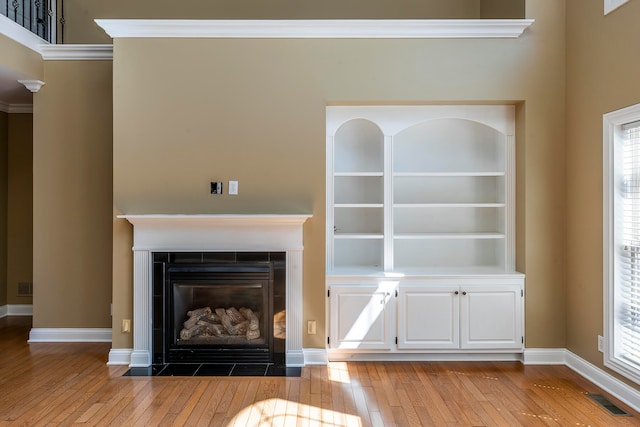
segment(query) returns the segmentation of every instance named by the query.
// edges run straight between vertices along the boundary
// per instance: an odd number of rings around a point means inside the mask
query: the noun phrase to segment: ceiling
[[[0,110],[2,110],[2,106],[8,106],[9,110],[13,106],[24,106],[25,104],[32,105],[32,93],[19,83],[18,80],[25,79],[29,79],[29,77],[0,65]]]

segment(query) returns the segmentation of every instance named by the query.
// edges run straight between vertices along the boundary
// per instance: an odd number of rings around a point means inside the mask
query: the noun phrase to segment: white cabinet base
[[[402,277],[397,279],[365,277],[328,277],[327,309],[328,355],[330,361],[367,360],[521,360],[524,349],[524,276],[518,273],[508,275],[439,277]]]

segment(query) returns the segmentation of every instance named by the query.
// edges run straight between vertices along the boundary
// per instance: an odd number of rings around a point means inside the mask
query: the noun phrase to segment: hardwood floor
[[[514,362],[445,363],[421,362],[386,363],[354,362],[305,367],[300,378],[262,377],[122,377],[127,367],[107,367],[106,363],[110,345],[105,343],[26,343],[31,318],[7,317],[0,320],[0,425],[15,426],[93,425],[100,426],[169,426],[322,426],[520,426],[640,426],[640,415],[611,398],[612,401],[631,413],[632,417],[614,417],[587,398],[586,393],[604,393],[565,366],[527,366]]]

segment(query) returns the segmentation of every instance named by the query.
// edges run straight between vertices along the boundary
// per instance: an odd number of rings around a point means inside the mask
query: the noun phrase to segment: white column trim
[[[302,332],[303,314],[302,310],[303,256],[302,250],[291,250],[286,253],[286,339],[286,366],[304,366],[304,356],[302,348]]]
[[[152,325],[151,310],[152,302],[151,285],[151,271],[152,267],[150,250],[134,250],[134,280],[133,313],[133,339],[134,347],[131,356],[130,367],[146,367],[150,366],[152,362],[151,350]]]

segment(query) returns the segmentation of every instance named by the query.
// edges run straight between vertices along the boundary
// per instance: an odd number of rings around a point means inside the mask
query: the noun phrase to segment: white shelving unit
[[[520,289],[523,296],[524,276],[515,271],[515,109],[508,105],[461,105],[431,106],[334,106],[327,109],[327,288],[344,299],[343,291],[353,292],[360,285],[359,301],[366,301],[367,289],[391,286],[405,296],[404,286],[416,286],[415,280],[424,282],[420,299],[428,301],[429,286],[453,288],[461,286],[486,286],[495,283]],[[330,333],[344,330],[339,321],[346,316],[334,310],[337,303],[330,298],[327,315]],[[499,350],[521,348],[520,339],[495,348]],[[523,311],[521,307],[505,307],[506,318]],[[330,354],[341,351],[340,340],[329,345]],[[364,351],[366,344],[359,347],[351,339],[348,351]],[[403,301],[415,310],[418,302]],[[399,346],[391,352],[414,347]],[[457,283],[449,282],[454,277],[461,278]],[[511,295],[514,290],[510,287],[505,295]],[[404,314],[394,309],[399,319]],[[414,327],[400,322],[405,329]]]

